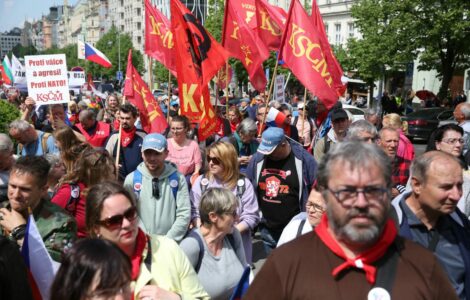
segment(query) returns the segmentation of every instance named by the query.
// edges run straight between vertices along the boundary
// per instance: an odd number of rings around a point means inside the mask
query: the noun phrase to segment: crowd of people
[[[27,220],[32,213],[50,258],[61,264],[50,289],[50,299],[230,299],[244,274],[254,269],[253,236],[258,233],[268,258],[253,278],[244,299],[402,299],[470,299],[470,150],[470,103],[462,102],[456,106],[454,114],[458,123],[442,126],[435,130],[424,154],[416,155],[414,147],[406,135],[407,125],[398,114],[366,109],[363,120],[353,121],[353,116],[338,103],[328,110],[318,99],[291,103],[266,102],[262,94],[227,106],[218,105],[216,134],[204,141],[198,140],[197,125],[178,113],[178,96],[158,98],[161,106],[170,111],[168,127],[163,133],[144,132],[140,125],[138,109],[130,103],[122,103],[118,94],[111,94],[99,106],[73,102],[39,107],[29,96],[18,103],[22,118],[9,123],[9,132],[0,133],[0,299],[31,299],[35,289],[28,280],[26,265],[19,252],[28,233]],[[274,112],[281,116],[281,123],[266,122],[265,114]]]

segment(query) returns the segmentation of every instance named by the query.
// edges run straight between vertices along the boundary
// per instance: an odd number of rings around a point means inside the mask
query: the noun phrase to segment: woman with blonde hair
[[[205,174],[198,177],[192,187],[190,195],[192,208],[191,216],[195,227],[200,226],[201,222],[199,207],[201,196],[208,188],[225,188],[232,192],[237,198],[238,202],[237,214],[239,217],[236,222],[235,226],[241,234],[243,242],[247,262],[251,264],[252,256],[252,247],[251,232],[256,226],[259,221],[259,209],[256,196],[252,185],[249,179],[240,174],[237,153],[233,145],[226,142],[218,141],[207,148],[207,170]]]
[[[67,173],[58,184],[58,189],[51,201],[63,208],[76,219],[78,228],[78,237],[82,238],[87,236],[85,222],[85,210],[86,194],[91,187],[104,181],[114,179],[115,177],[115,168],[113,160],[108,152],[94,149],[90,147],[83,151],[73,166],[73,171]]]
[[[399,132],[399,143],[397,151],[397,156],[404,158],[406,160],[412,161],[414,158],[414,147],[410,140],[406,137],[405,133],[406,133],[408,129],[408,125],[406,121],[402,121],[400,116],[395,113],[391,113],[384,116],[382,122],[383,127],[387,127],[395,129]]]

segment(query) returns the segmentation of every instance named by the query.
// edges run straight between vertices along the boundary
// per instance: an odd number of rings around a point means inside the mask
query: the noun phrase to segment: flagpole
[[[307,89],[305,86],[303,101],[303,111],[302,116],[303,114],[302,121],[301,133],[300,138],[301,136],[303,140],[304,131],[305,121],[306,105],[307,93]]]
[[[228,88],[228,71],[229,67],[228,60],[226,62],[225,78],[226,78],[225,94],[226,102],[226,117],[228,117],[229,105]]]
[[[276,56],[276,63],[274,69],[273,74],[270,85],[267,98],[266,107],[265,111],[263,115],[262,124],[260,124],[259,132],[258,133],[258,137],[261,137],[264,123],[265,125],[268,110],[268,106],[269,100],[271,96],[272,91],[274,84],[274,82],[277,71],[279,61],[278,60]]]
[[[122,122],[119,122],[119,129],[116,154],[116,160],[115,164],[116,174],[116,179],[119,180],[119,163],[121,147],[122,131]],[[125,104],[126,98],[127,97],[123,96],[121,105]]]
[[[170,102],[171,92],[170,88],[171,82],[171,73],[169,69],[168,70],[168,87],[167,85],[168,93],[168,98],[167,115],[167,122],[170,123]]]

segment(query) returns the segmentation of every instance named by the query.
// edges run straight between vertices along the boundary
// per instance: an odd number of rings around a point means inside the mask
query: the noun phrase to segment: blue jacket
[[[288,141],[291,147],[291,150],[295,157],[295,162],[297,173],[299,177],[299,188],[302,192],[299,196],[299,202],[301,211],[305,211],[305,205],[310,191],[316,179],[317,173],[317,164],[313,156],[297,143]],[[257,152],[252,158],[246,170],[246,175],[252,183],[257,196],[258,180],[261,173],[265,157],[262,153]]]
[[[448,218],[452,227],[452,231],[459,242],[458,245],[465,267],[465,277],[464,282],[466,299],[470,299],[470,222],[464,214],[457,208],[451,215],[442,216]],[[403,212],[400,203],[406,199],[410,194],[412,192],[406,192],[395,198],[392,202],[392,206],[394,207],[399,227],[399,234],[408,239],[413,240],[411,230],[406,217]]]

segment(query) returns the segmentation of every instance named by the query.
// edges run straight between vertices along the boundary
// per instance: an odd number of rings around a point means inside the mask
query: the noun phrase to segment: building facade
[[[7,32],[0,34],[0,57],[3,61],[3,57],[15,47],[16,45],[21,44],[21,29],[19,28],[15,28],[8,32]]]

